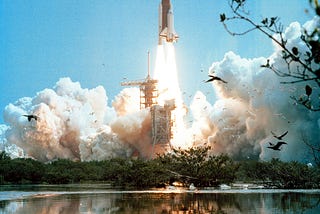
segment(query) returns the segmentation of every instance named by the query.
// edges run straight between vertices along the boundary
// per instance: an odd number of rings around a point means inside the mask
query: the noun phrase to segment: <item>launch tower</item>
[[[148,74],[146,78],[142,80],[128,81],[121,83],[121,86],[139,86],[140,90],[140,109],[144,109],[149,108],[151,116],[151,121],[152,139],[153,149],[155,146],[160,147],[164,149],[168,148],[171,140],[173,136],[172,133],[172,126],[174,122],[174,118],[172,118],[171,113],[175,108],[175,100],[169,100],[165,102],[164,106],[158,105],[158,80],[150,78],[149,61],[149,52],[148,55]],[[153,150],[152,152],[151,158],[153,154]]]
[[[153,151],[156,146],[157,147],[168,148],[173,137],[173,133],[172,128],[174,127],[175,119],[172,115],[172,111],[176,108],[175,103],[175,99],[170,100],[166,100],[163,106],[158,104],[158,80],[150,78],[149,65],[149,52],[148,54],[148,73],[147,77],[143,80],[122,82],[121,85],[124,86],[140,86],[140,109],[149,109],[151,114],[152,136]],[[159,29],[158,36],[159,42],[157,43],[161,46],[163,42],[167,42],[172,43],[177,41],[179,37],[174,28],[174,21],[173,8],[171,4],[170,0],[161,0],[159,7]],[[153,152],[152,150],[151,156],[152,158]]]

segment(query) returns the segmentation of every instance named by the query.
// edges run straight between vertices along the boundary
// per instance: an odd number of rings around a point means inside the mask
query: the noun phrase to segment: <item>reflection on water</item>
[[[27,197],[13,199],[0,201],[0,213],[24,213],[47,214],[64,213],[68,214],[73,213],[146,213],[228,213],[320,213],[320,191],[235,191],[231,192],[221,191],[178,192],[154,191],[102,191],[96,190],[94,191],[50,192],[45,192],[33,193]]]

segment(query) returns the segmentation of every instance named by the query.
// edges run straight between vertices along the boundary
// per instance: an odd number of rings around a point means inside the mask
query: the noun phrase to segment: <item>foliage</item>
[[[31,159],[28,159],[18,158],[16,159],[1,159],[0,162],[1,166],[0,169],[0,175],[2,182],[19,183],[39,183],[42,181],[45,169],[44,164],[35,160]]]
[[[269,168],[272,173],[269,174],[269,177],[272,182],[276,187],[283,188],[312,188],[317,183],[315,182],[319,182],[319,176],[317,176],[319,172],[318,169],[316,170],[312,168],[308,168],[308,166],[304,164],[296,162],[297,161],[287,162],[283,162],[277,159],[273,159],[269,164]]]
[[[0,154],[0,161],[5,160],[10,160],[11,159],[9,155],[7,154],[5,153],[7,152],[2,151]]]
[[[278,159],[273,159],[268,162],[261,162],[253,161],[241,162],[239,170],[237,175],[241,174],[241,178],[250,181],[259,181],[271,187],[292,189],[297,188],[319,188],[320,175],[320,171],[319,167],[312,167],[295,161],[287,162],[283,162]]]
[[[170,153],[160,155],[156,158],[151,160],[114,158],[109,160],[84,162],[76,162],[69,160],[61,159],[48,163],[44,163],[31,159],[16,159],[4,158],[0,159],[0,184],[12,184],[37,183],[60,184],[87,182],[107,182],[119,187],[132,188],[140,188],[163,187],[177,180],[186,186],[193,182],[197,187],[212,186],[217,186],[224,183],[229,184],[237,180],[262,183],[271,187],[284,188],[320,188],[320,167],[311,167],[301,163],[295,162],[283,162],[277,159],[274,159],[268,162],[250,161],[235,162],[228,156],[223,154],[216,156],[208,154],[209,147],[201,147],[184,150],[175,149]]]
[[[236,172],[239,166],[238,164],[234,163],[234,162],[229,156],[225,155],[222,155],[218,156],[210,156],[206,162],[205,165],[204,169],[202,173],[203,181],[204,186],[215,186],[219,185],[223,183],[232,183],[236,178]]]
[[[235,173],[237,166],[230,157],[226,155],[214,156],[209,156],[208,153],[211,147],[199,147],[195,148],[191,148],[186,150],[177,149],[173,149],[173,152],[158,157],[173,176],[173,178],[177,179],[181,182],[187,184],[193,183],[197,186],[216,186],[222,183],[231,183],[235,178]]]

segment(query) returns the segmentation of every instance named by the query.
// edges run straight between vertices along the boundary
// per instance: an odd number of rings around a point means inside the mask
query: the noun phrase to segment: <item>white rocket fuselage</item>
[[[165,39],[166,39],[167,42],[176,42],[179,37],[175,31],[174,28],[174,18],[172,6],[170,0],[162,0],[159,6],[159,44],[162,44],[162,40]]]

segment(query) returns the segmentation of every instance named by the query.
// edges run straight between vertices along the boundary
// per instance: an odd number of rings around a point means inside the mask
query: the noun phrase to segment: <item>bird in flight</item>
[[[274,150],[276,150],[280,151],[282,149],[280,147],[284,144],[288,144],[286,142],[280,141],[278,143],[274,145],[274,144],[269,142],[270,146],[266,147]]]
[[[219,77],[218,77],[211,75],[207,75],[211,78],[207,80],[206,79],[205,83],[211,82],[216,80],[219,81],[223,82],[224,83],[228,83]]]
[[[312,92],[312,88],[308,85],[306,85],[305,88],[306,94],[308,97],[309,98]]]
[[[272,134],[276,139],[281,140],[282,140],[282,139],[286,134],[287,136],[288,131],[287,131],[281,135],[277,136],[274,132],[271,131]]]
[[[27,117],[27,118],[29,122],[33,119],[37,121],[39,118],[38,116],[34,115],[22,115],[26,117]]]

